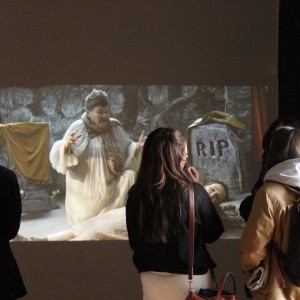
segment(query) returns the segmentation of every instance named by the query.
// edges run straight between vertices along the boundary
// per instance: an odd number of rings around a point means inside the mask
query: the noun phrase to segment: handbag
[[[235,278],[233,273],[229,272],[224,275],[221,281],[218,289],[201,289],[197,295],[194,290],[192,286],[193,278],[193,269],[194,247],[194,202],[195,204],[194,197],[194,190],[193,186],[190,182],[188,185],[189,193],[189,245],[188,250],[189,248],[188,271],[188,279],[189,285],[188,294],[185,300],[237,300],[236,295],[236,283]],[[224,290],[225,281],[229,277],[231,277],[233,282],[233,293]]]

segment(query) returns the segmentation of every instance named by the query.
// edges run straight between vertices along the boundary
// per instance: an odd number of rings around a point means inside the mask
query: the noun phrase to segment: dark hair
[[[296,128],[300,128],[300,120],[292,116],[283,116],[285,117],[280,117],[273,121],[266,132],[262,141],[262,145],[263,151],[261,163],[261,169],[259,177],[255,185],[252,190],[252,194],[254,194],[257,190],[263,183],[263,180],[264,176],[269,169],[269,167],[267,163],[267,158],[271,143],[273,133],[277,128],[287,126]]]
[[[290,159],[300,158],[300,129],[288,126],[283,126],[274,130],[272,137],[270,148],[267,155],[266,160],[266,171],[268,170],[277,164]]]
[[[262,141],[262,145],[263,151],[268,151],[270,147],[272,136],[273,133],[275,129],[279,127],[288,126],[298,128],[300,128],[300,120],[292,116],[287,116],[283,117],[280,117],[273,121],[266,132]]]
[[[89,94],[87,95],[85,99],[85,103],[84,110],[92,110],[94,107],[99,106],[109,106],[109,100],[107,95],[104,91],[95,89],[93,89],[93,91]]]
[[[130,192],[134,194],[134,198],[140,202],[139,215],[140,235],[145,241],[153,243],[160,242],[166,242],[171,238],[175,236],[179,227],[180,221],[182,186],[192,181],[188,175],[180,168],[180,163],[184,155],[186,144],[185,138],[179,131],[169,128],[158,128],[149,134],[144,145],[141,163],[137,177],[136,183]]]
[[[225,199],[221,202],[227,202],[229,198],[229,189],[227,185],[223,182],[218,180],[213,180],[215,181],[211,181],[205,184],[204,187],[214,184],[220,184],[223,188],[225,192]]]

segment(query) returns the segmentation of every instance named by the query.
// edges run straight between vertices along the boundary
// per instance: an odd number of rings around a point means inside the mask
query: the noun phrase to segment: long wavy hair
[[[150,133],[146,140],[143,150],[141,163],[136,182],[131,191],[135,198],[139,203],[139,221],[140,237],[147,242],[152,243],[165,243],[174,237],[178,233],[181,216],[181,202],[183,189],[191,179],[180,165],[185,156],[186,142],[184,136],[177,130],[169,128],[158,128]]]
[[[274,130],[271,141],[270,148],[267,155],[266,160],[266,172],[271,168],[277,164],[290,159],[300,158],[300,129],[289,126],[282,126]]]

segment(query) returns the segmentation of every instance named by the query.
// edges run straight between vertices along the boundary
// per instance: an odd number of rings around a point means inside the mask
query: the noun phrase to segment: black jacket
[[[182,207],[182,220],[180,234],[174,239],[166,243],[160,243],[152,244],[145,242],[139,238],[138,219],[139,199],[134,199],[133,195],[129,194],[126,207],[126,220],[129,238],[129,242],[131,247],[134,252],[133,257],[133,261],[136,267],[139,272],[150,271],[165,272],[181,274],[188,274],[188,217],[189,205],[188,188],[183,192]],[[211,268],[216,266],[207,250],[205,243],[211,243],[217,240],[224,231],[223,225],[219,216],[217,213],[213,204],[205,190],[200,184],[194,184],[195,194],[195,230],[194,261],[194,269],[193,271],[195,275],[204,274]]]
[[[15,299],[23,296],[27,293],[17,264],[10,247],[9,241],[17,235],[20,226],[21,214],[21,202],[19,186],[16,176],[14,172],[0,165],[0,189],[1,193],[0,200],[0,299]]]

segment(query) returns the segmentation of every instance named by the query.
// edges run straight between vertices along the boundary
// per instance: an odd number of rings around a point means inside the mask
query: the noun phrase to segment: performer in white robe
[[[109,101],[107,95],[103,91],[94,89],[85,99],[85,111],[80,120],[75,121],[67,130],[62,140],[57,141],[54,143],[50,152],[50,161],[54,169],[58,172],[66,175],[66,196],[65,201],[68,223],[73,226],[106,211],[124,206],[127,198],[127,192],[134,183],[139,165],[140,161],[141,150],[146,138],[142,132],[138,143],[131,140],[119,121],[109,117]]]

